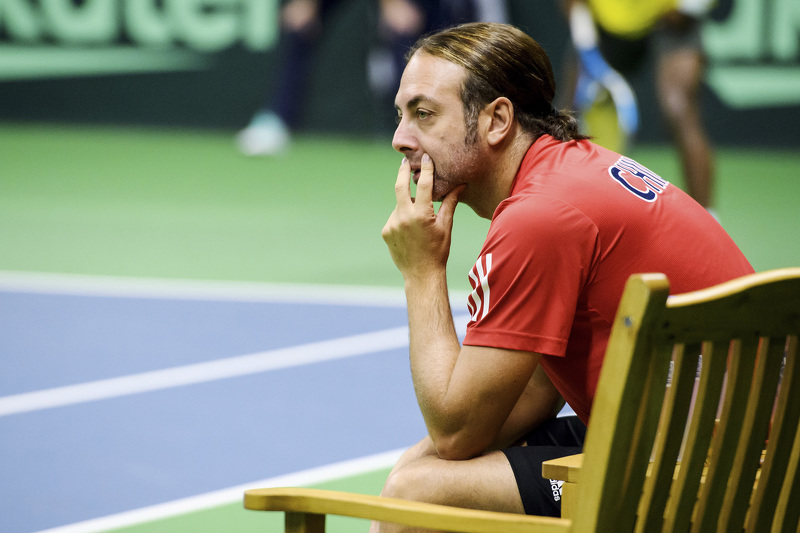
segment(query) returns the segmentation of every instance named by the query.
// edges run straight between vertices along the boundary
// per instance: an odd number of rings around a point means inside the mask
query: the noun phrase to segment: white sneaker
[[[285,151],[290,143],[290,135],[288,129],[282,120],[275,113],[267,112],[255,115],[250,124],[237,135],[237,141],[240,151],[247,156],[276,155]]]

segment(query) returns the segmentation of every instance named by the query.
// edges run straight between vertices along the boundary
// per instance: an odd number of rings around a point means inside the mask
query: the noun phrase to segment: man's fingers
[[[433,185],[434,177],[434,166],[429,154],[423,154],[421,161],[421,168],[419,174],[419,178],[417,182],[416,198],[424,205],[432,204]]]
[[[396,198],[398,206],[407,205],[413,201],[410,195],[410,185],[411,175],[410,164],[407,158],[403,158],[399,169],[395,187]]]
[[[449,226],[452,226],[452,221],[456,207],[458,203],[458,198],[461,192],[465,187],[467,185],[461,185],[446,195],[442,202],[437,214],[437,216],[444,221],[446,221]]]

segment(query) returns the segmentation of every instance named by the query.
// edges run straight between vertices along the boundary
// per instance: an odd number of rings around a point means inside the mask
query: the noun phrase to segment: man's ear
[[[499,97],[485,107],[484,112],[487,116],[488,120],[488,127],[486,133],[486,140],[489,145],[496,145],[501,143],[510,133],[515,119],[513,105],[507,97]]]

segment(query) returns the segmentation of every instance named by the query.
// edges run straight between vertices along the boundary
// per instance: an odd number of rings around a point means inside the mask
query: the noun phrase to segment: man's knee
[[[431,487],[433,480],[430,479],[430,468],[420,467],[418,461],[414,461],[392,472],[387,479],[382,492],[383,496],[430,503],[436,503],[435,499],[435,491],[431,491]]]

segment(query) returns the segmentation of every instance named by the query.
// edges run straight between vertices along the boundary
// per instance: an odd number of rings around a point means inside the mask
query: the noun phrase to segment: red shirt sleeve
[[[529,351],[564,357],[577,304],[583,289],[592,272],[598,232],[594,224],[576,208],[554,197],[525,196],[505,201],[495,215],[479,258],[468,277],[473,290],[468,299],[468,308],[471,316],[463,344]]]

